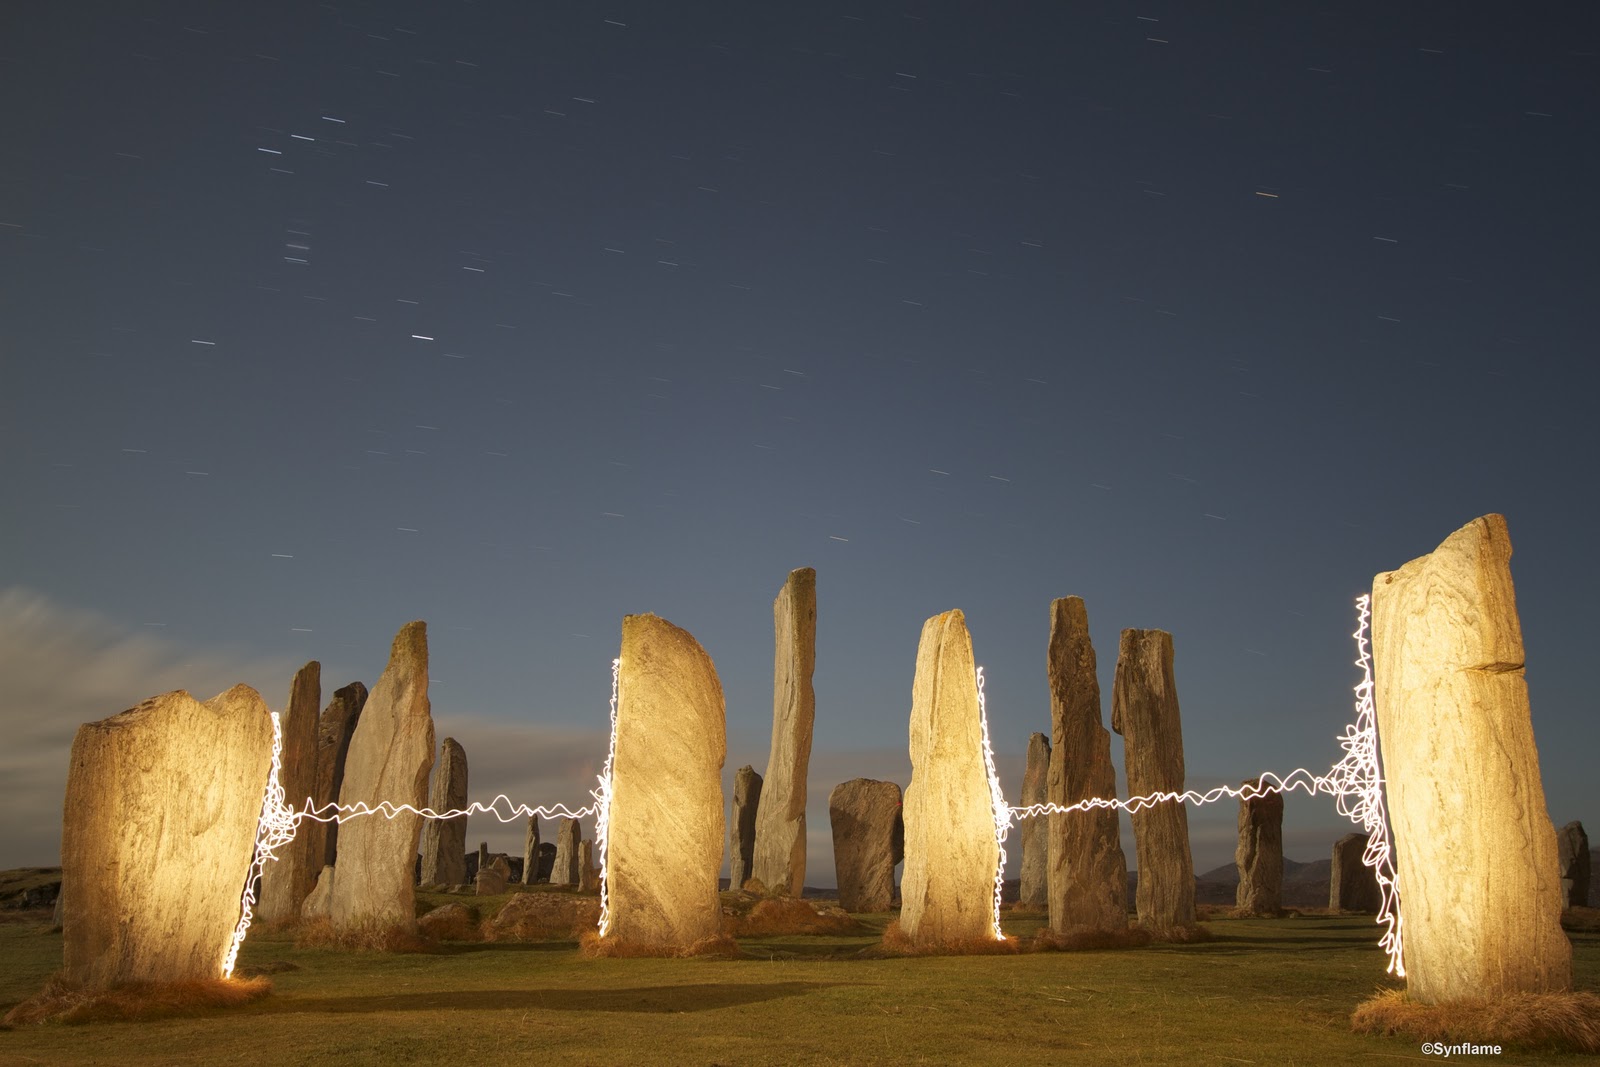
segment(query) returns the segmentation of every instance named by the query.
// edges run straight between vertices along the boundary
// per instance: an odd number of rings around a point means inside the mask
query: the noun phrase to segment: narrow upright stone
[[[747,764],[735,772],[730,833],[730,889],[740,889],[752,877],[755,845],[757,813],[764,779]]]
[[[981,720],[971,639],[960,609],[927,619],[920,638],[913,687],[910,726],[911,782],[904,796],[905,852],[900,930],[915,945],[953,944],[993,938],[994,881],[998,859],[992,796],[983,754]]]
[[[652,614],[627,616],[623,619],[614,764],[605,875],[609,904],[609,924],[601,939],[669,956],[720,934],[719,876],[725,821],[720,777],[726,751],[725,708],[721,685],[711,659],[689,633]]]
[[[388,663],[365,705],[347,754],[340,802],[344,805],[363,803],[375,808],[383,801],[421,808],[426,802],[428,779],[434,753],[434,735],[428,696],[428,658],[425,623],[418,621],[406,624],[394,638]],[[354,818],[342,825],[330,909],[331,922],[338,931],[390,927],[416,931],[414,876],[422,818],[402,812],[389,819],[379,815]]]
[[[579,879],[578,886],[580,891],[585,893],[598,892],[599,888],[599,873],[595,865],[594,854],[594,841],[585,839],[580,842],[578,853],[579,863]]]
[[[1238,821],[1238,839],[1235,856],[1239,877],[1236,893],[1236,907],[1240,913],[1251,916],[1274,917],[1282,913],[1283,854],[1282,849],[1283,794],[1277,790],[1247,799],[1240,798]],[[1244,787],[1261,788],[1261,778],[1244,781]]]
[[[1590,885],[1591,859],[1588,838],[1580,821],[1573,821],[1565,825],[1558,833],[1558,858],[1564,906],[1575,907],[1587,906]]]
[[[319,718],[317,745],[315,799],[317,805],[338,804],[341,792],[348,749],[369,693],[364,684],[358,681],[337,690]],[[323,866],[336,863],[339,823],[310,820],[301,823],[302,830],[310,829],[313,856],[320,853]]]
[[[1332,850],[1330,876],[1330,909],[1375,914],[1380,910],[1382,902],[1381,891],[1375,870],[1364,863],[1364,855],[1369,842],[1368,834],[1355,832],[1343,836],[1336,841]]]
[[[447,819],[427,819],[422,828],[422,861],[421,882],[425,885],[458,885],[466,882],[465,841],[469,816],[462,815]],[[469,793],[467,757],[461,745],[454,738],[445,738],[432,774],[428,806],[435,814],[466,808]]]
[[[271,764],[272,729],[269,709],[254,690],[240,684],[202,704],[183,690],[156,696],[121,714],[80,726],[72,744],[63,815],[62,860],[64,979],[90,992],[126,982],[164,983],[218,978],[240,911],[240,895],[252,862],[259,814]]]
[[[841,783],[829,794],[829,810],[840,907],[849,912],[885,912],[891,908],[894,888],[893,872],[903,853],[904,827],[901,810],[902,797],[900,786],[892,782],[858,778]]]
[[[1124,737],[1129,796],[1184,791],[1184,760],[1180,716],[1173,669],[1174,656],[1171,635],[1161,630],[1126,629],[1122,632],[1113,690],[1112,729]],[[1131,815],[1135,836],[1138,873],[1136,904],[1139,923],[1159,935],[1166,931],[1195,925],[1195,881],[1185,804],[1164,800]]]
[[[538,815],[528,816],[525,838],[523,870],[523,883],[530,885],[535,884],[538,880],[539,851],[540,847],[540,835]]]
[[[320,663],[311,660],[294,677],[285,711],[280,717],[281,744],[279,782],[284,791],[285,803],[300,811],[315,803],[318,749],[318,713],[320,705]],[[276,850],[274,862],[267,863],[261,871],[261,893],[256,915],[264,923],[281,925],[298,922],[304,899],[311,893],[323,863],[321,835],[311,829],[320,824],[308,819],[301,822],[294,838]]]
[[[1043,911],[1048,905],[1048,817],[1032,817],[1021,822],[1020,907]],[[1046,734],[1036,732],[1030,736],[1021,791],[1021,805],[1025,807],[1047,802],[1049,768],[1051,757],[1050,739]]]
[[[1394,843],[1408,994],[1422,1003],[1566,990],[1571,985],[1571,947],[1559,924],[1562,900],[1554,833],[1546,809],[1524,673],[1524,650],[1509,563],[1512,548],[1504,517],[1493,514],[1474,520],[1447,538],[1435,551],[1373,579],[1372,607],[1375,708]]]
[[[1095,797],[1116,798],[1115,769],[1110,757],[1110,735],[1103,724],[1095,652],[1092,646],[1084,601],[1076,596],[1053,600],[1046,666],[1051,691],[1052,739],[1047,796],[1051,804],[1070,806]],[[1049,816],[1047,839],[1047,877],[1050,929],[1061,934],[1085,931],[1123,932],[1127,928],[1127,868],[1120,840],[1119,815],[1115,809],[1093,808],[1083,811]]]
[[[580,856],[581,826],[578,820],[570,818],[560,818],[556,834],[556,859],[549,878],[550,885],[579,885],[581,880]]]
[[[757,811],[753,875],[771,891],[802,897],[806,863],[807,774],[812,741],[815,703],[812,679],[815,664],[816,574],[812,567],[792,570],[773,605],[775,645],[773,729],[770,754]]]

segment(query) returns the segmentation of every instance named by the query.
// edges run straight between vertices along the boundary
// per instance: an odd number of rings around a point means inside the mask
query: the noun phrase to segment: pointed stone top
[[[426,656],[426,623],[422,620],[415,620],[402,626],[396,635],[392,645],[392,654],[399,651],[403,648],[418,649]]]
[[[441,744],[441,749],[446,750],[450,750],[464,757],[464,749],[453,737],[445,737]]]

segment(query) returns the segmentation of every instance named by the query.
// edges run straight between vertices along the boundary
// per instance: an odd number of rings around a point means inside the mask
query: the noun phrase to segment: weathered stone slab
[[[550,885],[579,885],[581,880],[580,855],[581,825],[577,819],[560,818],[556,834],[556,857],[549,879]]]
[[[812,567],[792,570],[773,605],[775,644],[773,729],[769,759],[757,809],[753,875],[772,892],[802,897],[806,863],[806,820],[808,763],[812,744],[815,703],[812,679],[815,664],[816,574]]]
[[[475,893],[479,896],[501,895],[507,892],[510,874],[509,864],[504,856],[499,856],[478,870],[474,881]]]
[[[531,885],[538,881],[538,875],[540,840],[540,833],[538,815],[528,816],[525,837],[523,864],[523,883]]]
[[[1048,817],[1033,817],[1021,821],[1020,842],[1021,854],[1019,907],[1042,911],[1048,907]],[[1024,807],[1047,802],[1051,745],[1048,735],[1036,732],[1030,736],[1019,803]]]
[[[1048,783],[1048,802],[1066,807],[1094,797],[1116,797],[1115,769],[1110,757],[1110,732],[1103,726],[1096,656],[1091,640],[1085,605],[1079,596],[1052,600],[1047,666],[1051,694],[1052,742]],[[1119,814],[1115,809],[1094,809],[1048,817],[1047,879],[1050,928],[1057,933],[1085,931],[1121,932],[1127,929],[1127,868],[1120,840]]]
[[[993,895],[998,852],[990,787],[982,749],[982,734],[971,640],[960,609],[929,618],[921,633],[913,686],[910,731],[911,782],[904,795],[905,853],[900,931],[911,943],[921,945],[956,944],[993,937]]]
[[[166,982],[218,978],[240,911],[240,897],[251,865],[263,795],[271,765],[272,730],[270,712],[256,691],[241,684],[203,703],[181,690],[153,697],[119,715],[80,726],[73,740],[63,813],[62,862],[64,979],[87,990],[101,990],[125,981]]]
[[[428,819],[423,822],[421,841],[422,855],[421,884],[458,885],[466,880],[465,842],[469,816],[461,815],[448,819]],[[467,757],[462,746],[454,738],[445,738],[432,774],[428,808],[436,813],[466,808],[469,793]]]
[[[1174,657],[1171,634],[1158,630],[1125,629],[1121,635],[1113,692],[1112,729],[1124,737],[1126,772],[1130,797],[1184,790],[1184,759],[1180,716],[1173,669]],[[1136,905],[1139,923],[1155,933],[1195,925],[1195,881],[1185,804],[1164,801],[1130,814],[1135,834],[1138,875]]]
[[[394,638],[388,663],[365,704],[347,754],[340,798],[341,805],[364,803],[374,808],[382,801],[419,808],[425,805],[429,773],[434,755],[434,735],[428,696],[428,655],[425,623],[418,621],[406,624]],[[366,927],[416,929],[414,874],[421,826],[421,816],[402,812],[390,819],[377,814],[345,821],[339,834],[337,872],[330,907],[330,919],[338,931]]]
[[[1281,915],[1283,872],[1282,832],[1284,801],[1282,792],[1274,791],[1240,801],[1238,820],[1238,839],[1235,858],[1240,877],[1236,892],[1236,909],[1243,915],[1269,917]],[[1244,781],[1243,786],[1261,788],[1260,778]]]
[[[1587,835],[1580,821],[1574,821],[1567,824],[1558,831],[1558,862],[1564,906],[1587,906],[1590,885],[1591,857]]]
[[[321,714],[318,725],[317,766],[314,798],[318,806],[339,803],[349,745],[369,693],[364,684],[358,681],[338,689]],[[313,856],[320,854],[322,866],[336,864],[339,823],[306,820],[301,823],[301,832],[308,831]]]
[[[1524,673],[1524,650],[1509,563],[1512,549],[1504,517],[1492,514],[1463,526],[1431,553],[1373,578],[1372,610],[1375,706],[1395,851],[1408,995],[1424,1003],[1569,989],[1571,982],[1571,946],[1560,927],[1561,893],[1554,834],[1546,809]]]
[[[885,912],[892,907],[895,865],[900,861],[904,838],[901,789],[896,783],[859,778],[840,783],[829,795],[829,810],[840,907],[849,912]]]
[[[613,782],[606,860],[610,924],[602,939],[670,955],[720,934],[719,876],[725,827],[720,773],[726,752],[725,705],[721,686],[711,659],[690,634],[655,615],[629,615],[623,619]]]
[[[320,663],[311,660],[294,675],[286,708],[280,718],[281,743],[279,781],[284,791],[285,802],[297,810],[304,810],[315,802],[320,696]],[[314,820],[302,820],[294,838],[276,850],[275,859],[262,868],[260,897],[255,914],[264,923],[281,925],[298,921],[304,900],[312,890],[323,863],[321,835],[313,831]]]
[[[1364,863],[1363,859],[1369,840],[1367,833],[1355,832],[1343,836],[1336,841],[1332,849],[1330,879],[1330,909],[1376,914],[1380,909],[1382,904],[1381,891],[1375,871]]]

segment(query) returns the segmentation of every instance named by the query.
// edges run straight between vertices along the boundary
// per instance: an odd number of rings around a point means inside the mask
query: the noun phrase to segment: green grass
[[[581,959],[573,941],[527,944],[452,944],[436,955],[385,955],[296,948],[286,933],[254,932],[241,954],[241,967],[294,966],[272,974],[273,995],[242,1007],[134,1023],[56,1024],[0,1032],[0,1065],[241,1063],[273,1066],[464,1063],[772,1065],[889,1064],[1332,1064],[1424,1060],[1414,1040],[1353,1035],[1348,1019],[1355,1006],[1387,983],[1373,923],[1362,916],[1210,921],[1210,941],[1112,951],[1002,956],[856,959],[875,936],[743,938],[743,960]],[[0,923],[0,1013],[36,992],[60,963],[61,940],[40,924]],[[1600,933],[1574,932],[1576,989],[1600,989]],[[1588,1062],[1589,1057],[1518,1053],[1498,1060],[1523,1064]],[[1016,918],[1006,931],[1026,936],[1038,929],[1039,919]],[[862,917],[879,932],[891,915]]]

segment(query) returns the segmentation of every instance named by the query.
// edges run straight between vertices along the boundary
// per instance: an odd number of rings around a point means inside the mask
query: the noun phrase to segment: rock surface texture
[[[894,868],[903,856],[904,828],[901,811],[902,793],[897,783],[859,778],[840,783],[829,795],[829,810],[840,906],[848,912],[883,912],[891,909],[894,888]]]
[[[580,885],[581,871],[579,849],[582,838],[581,825],[578,820],[564,817],[559,819],[556,834],[556,858],[549,877],[550,885]]]
[[[503,894],[507,892],[510,875],[510,867],[505,857],[501,856],[477,870],[474,882],[475,893],[479,896],[491,896]]]
[[[279,781],[287,804],[299,811],[315,801],[317,775],[319,708],[321,703],[320,664],[313,660],[304,665],[294,677],[285,711],[280,717],[281,744]],[[276,850],[275,861],[266,864],[261,873],[260,899],[255,915],[267,924],[286,924],[298,921],[302,904],[313,888],[323,863],[323,837],[312,828],[322,825],[310,819],[302,820],[293,839]]]
[[[1240,799],[1238,821],[1238,837],[1235,860],[1239,873],[1239,881],[1236,891],[1236,907],[1243,915],[1269,917],[1281,915],[1283,874],[1282,829],[1284,800],[1282,792],[1270,792],[1248,799]],[[1251,779],[1242,784],[1247,787],[1260,787],[1260,779]]]
[[[1559,925],[1562,902],[1555,833],[1547,814],[1524,674],[1524,650],[1509,563],[1512,548],[1504,517],[1491,514],[1460,528],[1431,553],[1374,578],[1372,601],[1374,696],[1395,853],[1408,995],[1424,1003],[1569,989],[1571,982],[1571,945]]]
[[[73,740],[63,811],[62,862],[64,979],[91,992],[129,981],[165,983],[218,977],[240,912],[240,897],[253,857],[257,824],[271,763],[271,714],[257,692],[241,684],[203,703],[182,691],[164,693],[110,718],[80,726]]]
[[[1032,817],[1021,822],[1020,839],[1021,854],[1019,907],[1043,911],[1048,905],[1048,865],[1047,848],[1049,832],[1049,817]],[[1048,780],[1051,746],[1049,737],[1043,733],[1033,733],[1030,737],[1021,789],[1021,803],[1023,807],[1048,802]]]
[[[469,816],[461,815],[448,819],[428,819],[423,822],[421,839],[422,857],[421,883],[425,885],[454,885],[466,882],[465,842]],[[428,808],[437,813],[466,808],[468,795],[468,764],[464,748],[453,738],[447,738],[442,742],[430,785]]]
[[[756,834],[756,818],[764,780],[750,765],[738,768],[734,780],[730,832],[730,888],[739,889],[752,877]]]
[[[688,632],[655,615],[629,615],[623,619],[612,798],[609,815],[606,881],[608,886],[609,927],[601,937],[639,950],[671,955],[720,934],[719,876],[725,834],[721,774],[726,751],[725,708],[721,685],[710,657]]]
[[[368,696],[368,691],[364,684],[358,681],[337,690],[320,716],[318,727],[316,782],[314,796],[317,805],[336,804],[339,800],[348,748]],[[336,863],[339,825],[335,822],[324,823],[313,820],[301,826],[310,830],[313,855],[317,854],[317,846],[320,842],[321,863],[325,866]]]
[[[1381,892],[1375,871],[1364,863],[1363,859],[1369,840],[1367,833],[1355,832],[1343,836],[1334,843],[1331,858],[1329,904],[1330,909],[1376,914],[1380,909],[1382,903]]]
[[[773,605],[775,644],[773,728],[769,760],[761,789],[761,801],[757,809],[753,875],[774,892],[802,897],[806,864],[806,818],[808,765],[812,744],[815,703],[812,678],[815,664],[816,572],[811,567],[791,571]]]
[[[998,853],[990,787],[982,749],[982,731],[971,640],[960,609],[929,618],[921,632],[913,686],[910,731],[911,782],[904,795],[905,857],[899,930],[912,944],[937,946],[993,938],[993,892]]]
[[[1171,634],[1158,630],[1127,629],[1122,632],[1113,690],[1112,729],[1124,737],[1126,770],[1130,797],[1184,790],[1184,758],[1180,716],[1173,669],[1174,655]],[[1131,814],[1135,836],[1138,876],[1136,904],[1139,923],[1156,933],[1195,925],[1195,880],[1185,804],[1166,800]]]
[[[394,639],[388,663],[365,703],[347,754],[340,797],[341,805],[390,803],[424,807],[434,750],[434,734],[428,695],[428,655],[425,623],[416,620],[403,627]],[[391,818],[373,814],[345,821],[339,833],[337,871],[330,903],[330,917],[335,928],[342,931],[371,927],[416,930],[414,874],[422,819],[418,815],[402,812]]]
[[[1046,666],[1051,694],[1052,742],[1047,792],[1049,802],[1066,807],[1094,797],[1116,797],[1115,769],[1110,756],[1110,734],[1103,724],[1095,652],[1091,642],[1084,601],[1076,596],[1053,600]],[[1050,928],[1059,934],[1083,931],[1123,932],[1127,928],[1127,868],[1120,840],[1119,814],[1115,809],[1094,809],[1049,817],[1047,836],[1047,882]]]
[[[1558,831],[1558,860],[1564,906],[1587,906],[1591,869],[1591,857],[1587,835],[1580,821],[1574,821],[1567,824]]]
[[[331,905],[333,885],[336,875],[336,868],[330,865],[323,868],[317,879],[312,892],[302,904],[301,916],[303,920],[318,919],[327,919],[331,917]]]

